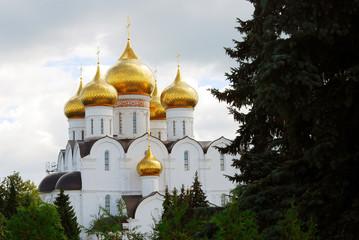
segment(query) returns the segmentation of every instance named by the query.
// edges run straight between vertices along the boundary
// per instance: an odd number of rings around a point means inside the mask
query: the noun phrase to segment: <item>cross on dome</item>
[[[129,19],[129,15],[127,18],[127,22],[126,29],[127,27],[128,40],[130,40],[130,33],[129,29],[131,24]]]
[[[99,65],[99,60],[100,52],[100,48],[98,46],[98,50],[96,54],[98,55],[98,62],[97,62]]]

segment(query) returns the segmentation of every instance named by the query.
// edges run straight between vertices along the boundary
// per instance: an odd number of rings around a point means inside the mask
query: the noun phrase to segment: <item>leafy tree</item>
[[[92,217],[95,218],[91,222],[89,228],[84,228],[84,229],[88,236],[95,235],[97,239],[110,240],[125,239],[134,240],[141,240],[145,238],[144,234],[136,232],[136,229],[125,229],[122,224],[128,219],[127,215],[125,211],[125,203],[121,198],[117,203],[119,215],[113,215],[108,211],[101,206],[97,215]]]
[[[5,197],[4,206],[3,212],[6,217],[9,218],[15,214],[17,210],[16,208],[18,207],[18,195],[19,195],[16,189],[15,190],[15,185],[13,180],[10,180],[9,182],[8,191]]]
[[[6,226],[7,224],[7,220],[5,216],[1,213],[0,214],[0,239],[5,239],[6,233],[7,235],[7,230]]]
[[[56,208],[61,220],[61,224],[64,229],[65,234],[69,240],[75,240],[80,239],[79,235],[81,231],[80,230],[74,210],[72,206],[70,205],[69,196],[64,194],[64,189],[62,188],[61,187],[60,192],[54,202]]]
[[[7,228],[8,232],[5,239],[21,240],[32,239],[44,240],[51,239],[66,240],[61,223],[59,216],[54,205],[45,203],[41,201],[36,200],[31,203],[28,207],[21,206],[17,208],[17,213],[10,218],[7,222]]]
[[[236,240],[248,240],[263,239],[258,226],[255,214],[248,209],[244,210],[240,209],[239,205],[236,201],[232,201],[224,210],[217,214],[213,218],[213,222],[217,225],[218,229],[215,239]]]
[[[358,226],[359,222],[359,156],[359,141],[357,137],[359,133],[359,49],[357,44],[359,39],[359,2],[350,0],[336,1],[313,0],[309,1],[289,1],[249,0],[254,6],[253,18],[246,21],[239,20],[237,30],[244,35],[242,42],[234,40],[234,48],[227,48],[226,52],[232,58],[236,59],[239,65],[226,74],[231,86],[222,92],[212,88],[212,93],[220,100],[228,103],[235,120],[239,122],[238,135],[231,145],[221,150],[228,153],[241,153],[241,158],[233,161],[233,166],[240,169],[240,173],[230,178],[239,184],[237,189],[242,209],[252,209],[257,214],[259,226],[267,231],[269,239],[277,239],[281,236],[275,226],[281,217],[281,210],[290,207],[288,203],[293,196],[298,206],[299,219],[313,218],[318,224],[319,235],[323,239],[356,239],[359,234]]]

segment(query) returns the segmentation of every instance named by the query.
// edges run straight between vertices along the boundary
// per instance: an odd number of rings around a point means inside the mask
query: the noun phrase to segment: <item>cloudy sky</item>
[[[236,65],[235,61],[226,56],[223,47],[233,47],[232,39],[240,39],[239,33],[235,30],[236,18],[246,19],[250,18],[253,10],[252,6],[243,0],[153,0],[149,1],[95,0],[56,0],[52,1],[40,0],[0,0],[0,174],[1,179],[17,170],[24,179],[31,179],[38,185],[45,174],[45,162],[56,161],[59,150],[65,148],[68,137],[67,131],[68,123],[63,113],[63,107],[66,101],[76,93],[79,84],[80,64],[84,67],[83,80],[85,85],[94,77],[97,58],[96,52],[99,45],[101,51],[100,62],[103,75],[110,66],[116,62],[125,48],[127,36],[126,27],[127,15],[130,19],[131,44],[138,57],[153,70],[157,66],[157,79],[160,92],[175,79],[177,60],[176,56],[179,50],[182,78],[199,92],[199,102],[195,110],[195,138],[199,140],[213,140],[221,136],[233,138],[238,127],[224,104],[214,99],[206,89],[213,87],[222,89],[229,85],[223,74]]]

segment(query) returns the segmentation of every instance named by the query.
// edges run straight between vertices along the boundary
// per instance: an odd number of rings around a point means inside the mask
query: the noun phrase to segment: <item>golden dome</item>
[[[117,100],[117,93],[115,88],[106,82],[102,76],[101,75],[100,70],[99,63],[98,63],[96,75],[94,77],[91,82],[88,83],[82,90],[80,94],[80,99],[84,106],[114,106]]]
[[[175,79],[173,83],[164,90],[161,95],[161,102],[163,106],[165,109],[172,108],[194,108],[197,104],[198,100],[198,96],[197,93],[194,88],[193,88],[183,81],[182,81],[180,73],[179,66],[178,67],[177,74]]]
[[[162,166],[161,162],[156,159],[153,155],[150,148],[150,136],[148,133],[148,149],[145,157],[138,163],[137,168],[137,172],[138,172],[140,176],[159,176],[162,171]]]
[[[64,107],[64,112],[65,116],[69,119],[80,118],[84,118],[85,116],[85,111],[84,106],[81,101],[79,96],[82,89],[82,76],[80,79],[80,84],[77,93],[71,98],[67,101]]]
[[[107,72],[105,76],[106,81],[110,84],[115,87],[119,95],[122,94],[137,94],[146,95],[150,96],[154,88],[154,79],[152,71],[137,57],[132,48],[128,39],[126,48],[124,52],[120,58]]]
[[[150,120],[165,120],[166,118],[166,114],[165,110],[162,105],[160,99],[158,92],[157,85],[157,81],[155,81],[155,88],[152,94],[150,102]]]

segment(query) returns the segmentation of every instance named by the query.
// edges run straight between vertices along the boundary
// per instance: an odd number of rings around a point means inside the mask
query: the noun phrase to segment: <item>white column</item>
[[[153,192],[159,191],[159,176],[141,176],[142,190],[142,196],[145,197],[152,193]]]
[[[85,108],[86,130],[85,136],[85,140],[98,138],[101,137],[108,136],[112,137],[113,135],[113,107],[109,106],[89,106]]]
[[[150,127],[151,135],[158,138],[162,141],[166,141],[167,139],[167,125],[166,120],[151,120],[150,123]]]
[[[130,139],[135,138],[141,136],[149,131],[150,119],[150,114],[149,103],[150,97],[146,95],[119,95],[114,111],[114,125],[114,133],[119,139],[130,138]]]
[[[191,108],[170,108],[166,110],[167,134],[169,142],[170,141],[174,141],[178,139],[182,138],[186,136],[193,138],[194,137],[193,132],[193,109]]]
[[[68,127],[69,133],[69,140],[84,140],[85,130],[85,118],[76,118],[72,119],[68,119],[69,125],[69,129]]]

